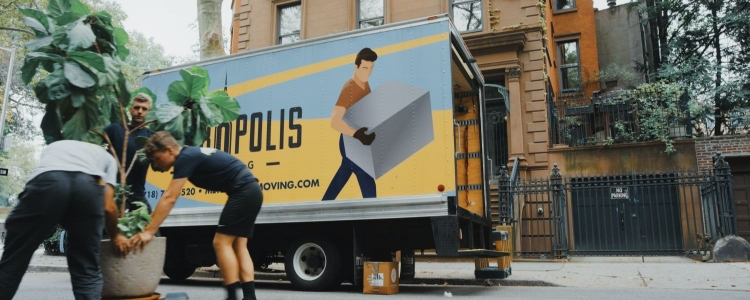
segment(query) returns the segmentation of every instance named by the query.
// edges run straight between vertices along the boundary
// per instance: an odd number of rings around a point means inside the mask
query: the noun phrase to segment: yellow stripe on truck
[[[273,74],[232,85],[227,88],[227,92],[231,97],[235,97],[277,84],[346,65],[353,64],[357,54],[351,54],[328,60]],[[380,56],[391,54],[448,40],[448,33],[441,33],[438,34],[382,47],[373,50]]]

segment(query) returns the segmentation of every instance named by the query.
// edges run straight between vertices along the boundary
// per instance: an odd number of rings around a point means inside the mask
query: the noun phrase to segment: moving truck
[[[392,261],[399,250],[402,264],[401,279],[414,277],[414,252],[427,249],[445,257],[500,257],[509,253],[495,250],[493,243],[500,235],[492,228],[488,182],[491,174],[485,146],[484,82],[476,63],[446,14],[432,17],[358,30],[235,54],[195,63],[208,71],[211,90],[225,89],[241,106],[240,116],[234,121],[209,128],[204,146],[228,152],[245,162],[259,180],[264,193],[264,200],[249,247],[256,266],[283,263],[289,280],[297,289],[322,290],[347,282],[362,285],[362,266],[365,261]],[[216,264],[212,241],[226,195],[188,184],[159,231],[169,242],[164,271],[172,279],[186,279],[199,267]],[[180,79],[179,70],[190,66],[178,66],[145,73],[140,82],[157,96],[157,104],[166,100],[169,83]],[[153,208],[170,181],[172,174],[151,172],[147,178],[146,196]],[[500,270],[504,277],[509,270]]]

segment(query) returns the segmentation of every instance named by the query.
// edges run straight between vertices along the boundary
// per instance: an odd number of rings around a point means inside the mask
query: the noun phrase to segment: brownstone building
[[[581,13],[587,13],[573,26],[565,26],[563,19],[556,34],[546,32],[545,17],[558,0],[552,0],[547,3],[534,0],[506,1],[496,0],[271,0],[235,0],[231,48],[233,53],[374,26],[440,14],[450,14],[481,69],[488,83],[506,87],[509,99],[488,93],[488,111],[499,110],[507,116],[489,130],[495,135],[492,155],[494,167],[506,164],[509,158],[519,157],[524,177],[549,175],[547,107],[546,102],[547,86],[544,80],[557,80],[558,76],[547,76],[551,72],[556,72],[556,56],[550,57],[549,50],[557,51],[555,45],[548,49],[544,37],[560,34],[569,42],[576,36],[581,42],[581,54],[588,56],[576,63],[587,72],[596,72],[597,66],[592,0],[579,0],[578,8],[563,11],[566,16],[577,16]],[[568,28],[588,28],[576,35]],[[510,111],[505,110],[507,100]]]

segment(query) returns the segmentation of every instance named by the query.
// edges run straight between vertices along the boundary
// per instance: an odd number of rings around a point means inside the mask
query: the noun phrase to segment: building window
[[[358,0],[358,28],[369,28],[379,26],[384,24],[384,0]]]
[[[576,91],[581,89],[581,77],[580,70],[578,41],[570,41],[568,42],[563,42],[558,44],[558,50],[560,66],[561,89],[563,92],[568,91]]]
[[[301,2],[286,6],[280,6],[278,9],[278,44],[285,44],[295,42],[300,40],[301,16]]]
[[[451,0],[451,15],[453,22],[457,29],[461,32],[479,31],[482,30],[482,0]]]
[[[575,8],[575,0],[555,0],[555,9],[556,11],[570,9]]]

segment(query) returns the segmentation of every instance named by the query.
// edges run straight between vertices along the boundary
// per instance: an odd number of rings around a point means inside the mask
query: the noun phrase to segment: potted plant
[[[118,164],[120,182],[124,182],[130,166],[126,166],[126,158],[116,153],[102,127],[116,122],[127,123],[125,112],[132,96],[121,68],[123,61],[129,54],[127,33],[112,24],[111,16],[105,11],[93,12],[78,0],[51,0],[45,12],[32,9],[20,9],[25,16],[24,22],[35,34],[35,38],[25,45],[31,52],[26,56],[22,71],[22,79],[27,84],[33,83],[36,98],[46,107],[41,127],[46,143],[66,139],[85,141],[98,144],[105,140]],[[198,67],[181,70],[182,79],[169,85],[167,95],[169,102],[154,106],[143,126],[150,125],[153,130],[167,130],[185,145],[197,146],[205,142],[206,128],[237,119],[239,109],[238,102],[223,91],[208,91],[209,79],[205,70]],[[151,241],[143,253],[135,253],[126,259],[108,255],[109,245],[102,247],[101,263],[105,284],[103,296],[122,298],[153,295],[161,275],[166,244],[165,238],[160,241]],[[146,209],[125,210],[125,199],[128,193],[128,186],[117,186],[116,191],[120,217],[119,230],[129,236],[139,232],[151,221]],[[126,150],[130,132],[140,128],[130,130],[126,129],[122,148]],[[132,93],[144,92],[150,94],[156,103],[156,96],[147,89],[139,89]],[[115,290],[109,283],[117,282]],[[136,273],[127,275],[127,269]],[[141,287],[136,291],[127,289]],[[123,270],[113,270],[122,266]]]

